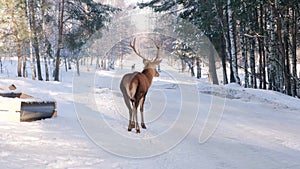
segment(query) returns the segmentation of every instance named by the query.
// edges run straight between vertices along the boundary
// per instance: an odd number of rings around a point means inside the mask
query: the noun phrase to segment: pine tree
[[[22,76],[25,72],[24,71],[22,75],[22,67],[24,59],[25,59],[23,54],[22,53],[22,49],[24,45],[27,35],[26,22],[24,9],[25,5],[23,1],[21,0],[14,0],[10,1],[6,0],[4,0],[0,2],[0,10],[2,13],[0,18],[1,20],[0,25],[2,29],[1,30],[0,35],[1,39],[4,39],[6,47],[10,52],[14,54],[15,53],[18,59],[17,71],[17,75],[18,77],[22,77]]]

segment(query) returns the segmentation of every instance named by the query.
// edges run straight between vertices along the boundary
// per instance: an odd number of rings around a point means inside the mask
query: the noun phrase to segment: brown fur
[[[144,102],[148,91],[152,83],[153,77],[158,77],[159,73],[157,72],[156,67],[161,61],[157,61],[157,60],[152,62],[147,60],[144,60],[144,64],[145,66],[143,71],[141,72],[127,73],[129,74],[124,75],[122,79],[120,84],[120,88],[124,98],[125,103],[129,111],[129,116],[130,114],[129,120],[128,131],[131,131],[133,127],[135,127],[137,133],[141,133],[140,132],[137,116],[137,110],[138,106],[140,106],[141,118],[141,122],[142,128],[146,129],[146,126],[144,122],[143,111]]]

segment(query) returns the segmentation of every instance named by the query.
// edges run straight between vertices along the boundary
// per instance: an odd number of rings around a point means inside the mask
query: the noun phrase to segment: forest
[[[131,15],[134,10],[144,10],[151,11],[151,18],[154,18],[152,33],[146,35],[166,42],[165,50],[183,62],[182,66],[187,65],[193,77],[201,78],[201,63],[207,63],[209,78],[213,84],[221,84],[236,83],[242,85],[246,88],[256,88],[277,91],[295,97],[299,94],[299,79],[300,73],[299,66],[300,24],[300,2],[296,0],[244,0],[240,1],[226,0],[153,0],[136,2],[132,5],[127,6],[124,0],[108,4],[104,1],[88,0],[0,0],[0,55],[1,73],[6,73],[2,61],[17,57],[16,76],[21,77],[26,77],[30,75],[32,79],[43,80],[47,81],[51,80],[60,81],[59,73],[64,64],[66,72],[72,63],[76,64],[78,75],[80,63],[90,56],[90,62],[95,62],[96,67],[102,67],[104,61],[108,60],[111,69],[125,55],[131,53],[128,45],[131,37],[136,36],[136,26],[128,19],[123,19],[125,15]],[[218,78],[216,71],[218,66],[222,71],[222,79]],[[103,51],[103,45],[108,45],[110,51]],[[109,40],[117,43],[107,44]],[[193,68],[197,66],[196,73]],[[166,31],[170,35],[164,35]],[[100,40],[102,45],[96,42]],[[30,67],[30,73],[26,70]],[[54,70],[49,68],[53,66]]]

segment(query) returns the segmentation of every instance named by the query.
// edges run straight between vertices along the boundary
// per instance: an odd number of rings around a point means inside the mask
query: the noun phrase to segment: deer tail
[[[135,96],[138,86],[138,81],[132,81],[134,82],[130,83],[128,93],[129,99],[130,97],[131,102],[134,102],[135,100]]]

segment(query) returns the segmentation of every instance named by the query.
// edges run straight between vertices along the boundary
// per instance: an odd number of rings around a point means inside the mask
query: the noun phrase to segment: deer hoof
[[[132,129],[130,128],[128,128],[129,133]]]
[[[146,129],[146,127],[145,123],[141,123],[142,128],[145,129]]]
[[[140,133],[140,129],[136,129],[136,133]]]

